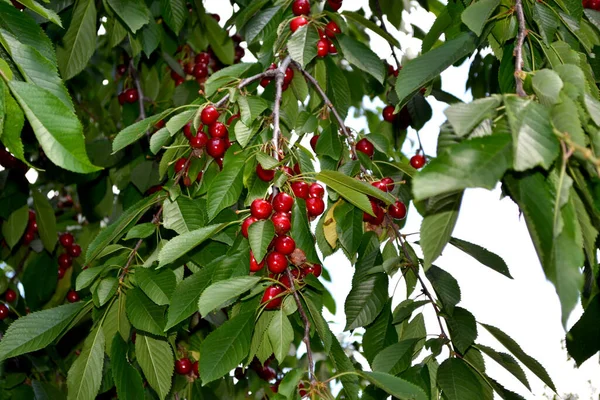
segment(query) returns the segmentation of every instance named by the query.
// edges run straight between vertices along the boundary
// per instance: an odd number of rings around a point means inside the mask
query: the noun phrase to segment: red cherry
[[[34,240],[35,236],[34,232],[28,231],[24,234],[23,239],[23,243],[24,245],[28,245]]]
[[[227,125],[231,125],[231,124],[235,119],[239,119],[241,114],[237,113],[230,116],[227,121]]]
[[[297,163],[295,164],[294,164],[293,168],[294,172],[296,175],[301,174],[301,172],[300,167],[298,163]]]
[[[218,110],[212,105],[208,105],[202,110],[201,115],[201,122],[206,125],[210,125],[217,121],[219,114]]]
[[[310,140],[310,145],[314,152],[315,151],[316,153],[316,148],[320,135],[314,135]]]
[[[291,287],[291,282],[289,278],[286,274],[283,274],[279,279],[279,281],[284,287],[289,288]]]
[[[0,304],[0,320],[2,320],[6,319],[9,315],[9,308],[4,304]]]
[[[318,278],[322,273],[322,266],[318,264],[311,265],[313,266],[308,265],[304,267],[303,272],[305,276],[311,274]]]
[[[274,197],[272,204],[275,211],[282,212],[288,212],[292,209],[294,202],[294,198],[288,194],[284,192],[280,192]]]
[[[265,291],[261,303],[262,304],[266,303],[265,309],[275,309],[279,308],[282,302],[282,297],[276,297],[285,291],[281,286],[277,285],[272,285],[274,286],[269,286]]]
[[[371,183],[372,186],[384,192],[387,192],[387,185],[381,181],[376,181]]]
[[[385,177],[380,181],[386,185],[387,192],[389,192],[393,191],[395,185],[393,179],[389,177]]]
[[[137,90],[132,88],[125,90],[125,98],[126,102],[131,103],[129,104],[137,102],[139,98],[139,94]]]
[[[292,32],[292,33],[297,31],[300,27],[308,24],[308,20],[303,16],[298,16],[296,17],[290,21],[290,28]]]
[[[58,274],[57,276],[59,280],[63,278],[66,272],[66,269],[61,267],[59,267],[58,270]]]
[[[207,65],[202,63],[197,63],[199,64],[196,64],[191,75],[193,75],[197,80],[201,80],[207,77],[208,75],[208,69]]]
[[[331,21],[326,25],[325,30],[325,34],[330,38],[334,38],[336,35],[341,33],[341,29],[339,27],[334,21]]]
[[[313,197],[306,200],[306,204],[307,210],[309,216],[314,217],[321,215],[324,211],[325,206],[324,202],[321,198],[317,198]]]
[[[368,222],[374,225],[379,225],[383,222],[385,215],[384,211],[376,202],[372,200],[371,202],[371,206],[373,211],[375,215],[374,217],[366,213],[363,214],[363,221]]]
[[[283,212],[278,212],[272,216],[272,221],[274,225],[276,233],[279,235],[283,235],[290,231],[291,227],[291,222],[287,213]]]
[[[70,290],[67,294],[67,296],[66,297],[68,302],[73,303],[79,301],[79,297],[78,293],[74,290]]]
[[[329,54],[333,54],[334,55],[338,53],[337,49],[334,43],[332,42],[330,42],[329,47]]]
[[[216,159],[223,157],[226,151],[227,145],[226,139],[218,138],[211,138],[208,142],[206,146],[206,150],[209,155]]]
[[[260,270],[264,267],[265,263],[265,260],[259,263],[256,260],[251,250],[250,252],[250,271],[252,272],[256,272]]]
[[[185,81],[185,79],[181,77],[177,77],[179,78],[175,79],[175,85],[176,87],[184,83]]]
[[[293,170],[293,169],[288,166],[283,166],[282,169],[284,173],[290,176],[294,176],[295,174]]]
[[[420,154],[416,154],[410,159],[410,163],[413,168],[418,169],[422,168],[424,166],[426,161],[424,156]]]
[[[210,14],[213,19],[214,19],[218,22],[220,22],[220,16],[218,14],[214,13],[212,14]]]
[[[285,72],[284,79],[284,83],[290,84],[289,83],[293,80],[294,74],[294,70],[288,67]]]
[[[75,244],[70,247],[67,250],[68,253],[71,257],[76,258],[80,256],[82,251],[80,246],[76,244]]]
[[[304,391],[304,386],[302,382],[301,381],[298,385],[299,390],[298,392],[301,397],[302,397],[306,396],[308,392],[305,389]]]
[[[207,64],[210,62],[210,56],[209,54],[205,52],[201,52],[195,56],[195,63]]]
[[[396,201],[395,203],[389,206],[388,211],[389,215],[393,218],[398,219],[403,219],[406,217],[407,211],[406,207],[404,203],[400,201]]]
[[[314,183],[310,185],[309,190],[309,197],[319,198],[323,198],[324,196],[324,187],[317,183]]]
[[[127,70],[127,65],[123,64],[121,64],[116,67],[117,76],[119,77],[125,74]]]
[[[356,150],[361,152],[365,154],[370,158],[373,156],[374,152],[374,147],[372,143],[365,138],[362,138],[356,145]]]
[[[287,236],[280,236],[276,238],[275,239],[275,251],[284,255],[288,255],[290,254],[294,251],[296,247],[295,242],[291,237]]]
[[[331,9],[335,12],[339,10],[341,8],[342,4],[342,0],[328,0],[328,4]]]
[[[292,191],[294,192],[295,196],[304,199],[308,199],[309,195],[309,186],[306,182],[302,181],[296,181],[298,182],[293,182],[291,185]]]
[[[185,136],[188,140],[192,138],[194,136],[192,132],[192,122],[190,122],[184,126],[183,131],[183,132]]]
[[[183,375],[187,375],[192,369],[192,362],[187,358],[182,358],[184,359],[176,360],[175,365],[175,370],[177,374]]]
[[[170,74],[171,78],[176,81],[179,79],[183,79],[184,78],[180,76],[176,71],[172,70]]]
[[[251,205],[251,215],[258,219],[265,219],[269,218],[271,214],[273,209],[271,204],[267,201],[263,199],[255,199]]]
[[[181,158],[177,160],[174,166],[174,170],[176,174],[180,173],[185,167],[186,166],[187,160],[186,158]]]
[[[251,224],[258,221],[258,219],[252,216],[250,216],[244,220],[241,226],[241,231],[243,236],[247,238],[248,236],[248,229]]]
[[[308,15],[310,12],[310,2],[307,0],[295,0],[292,6],[292,10],[294,14],[294,15],[298,16],[303,15]]]
[[[190,138],[189,141],[191,147],[194,148],[198,149],[203,148],[207,144],[209,140],[207,135],[203,132],[198,132],[196,136]]]
[[[122,92],[118,94],[118,101],[121,106],[125,104],[126,100],[125,96],[125,92]]]
[[[163,128],[164,126],[165,128],[166,122],[162,119],[160,120],[155,124],[155,128],[158,130]]]
[[[66,269],[72,266],[72,257],[65,253],[63,254],[61,254],[58,258],[58,262],[59,266]]]
[[[329,51],[330,43],[328,39],[320,39],[317,43],[317,55],[322,58],[328,55]]]
[[[72,246],[74,242],[74,238],[72,234],[68,233],[64,233],[60,235],[59,240],[60,244],[65,248],[68,248]]]
[[[10,289],[7,289],[4,295],[7,302],[14,302],[17,298],[17,293],[13,290],[9,288]]]
[[[408,109],[405,105],[400,111],[397,116],[398,125],[399,129],[404,130],[408,128],[412,123],[412,118]]]
[[[268,268],[270,272],[277,274],[283,272],[287,266],[288,262],[285,255],[275,251],[270,253],[269,253],[266,259]]]
[[[260,85],[264,88],[266,88],[272,81],[272,79],[268,78],[262,78],[260,82]]]
[[[395,108],[393,105],[388,105],[383,109],[382,116],[383,114],[383,119],[387,122],[392,123],[395,121],[396,117],[395,112],[394,114]]]
[[[275,175],[275,170],[264,170],[259,162],[256,167],[256,173],[259,178],[263,181],[267,182],[272,181]]]
[[[185,64],[183,69],[186,74],[189,75],[193,75],[194,67],[195,69],[195,64],[191,62],[189,62]]]
[[[213,137],[217,137],[224,138],[228,137],[228,130],[226,126],[222,123],[220,122],[216,122],[209,126],[209,132],[212,138]]]
[[[31,223],[31,221],[35,221],[36,219],[36,215],[34,211],[30,210],[29,211],[28,215],[28,219]]]
[[[223,168],[223,157],[219,157],[221,158],[215,158],[214,160],[219,167],[221,171]]]

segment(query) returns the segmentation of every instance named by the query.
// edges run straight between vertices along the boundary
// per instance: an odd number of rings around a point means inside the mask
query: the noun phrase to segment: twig
[[[142,90],[140,81],[137,69],[136,70],[133,60],[131,58],[129,68],[134,81],[135,86],[138,93],[139,115],[140,120],[146,119],[146,116],[144,102],[144,94]]]
[[[247,86],[256,81],[260,80],[264,78],[272,78],[276,76],[278,72],[277,70],[268,70],[250,77],[244,79],[240,81],[240,82],[236,87],[237,89],[241,89]],[[229,99],[230,95],[228,93],[215,104],[215,108],[221,108],[226,104]]]
[[[526,97],[527,95],[523,88],[523,76],[524,74],[522,70],[523,62],[523,46],[525,37],[527,33],[526,30],[526,23],[522,4],[522,0],[515,0],[515,10],[517,15],[518,27],[518,34],[514,52],[515,58],[515,72],[516,92],[518,96]]]
[[[568,146],[571,152],[569,156],[573,153],[577,153],[586,160],[593,164],[596,169],[598,176],[600,176],[600,159],[595,156],[593,151],[589,148],[580,145],[573,141],[568,133],[563,133],[555,129],[554,132],[556,136],[560,139],[560,141]]]
[[[379,0],[375,0],[374,2],[375,10],[379,19],[381,23],[381,27],[384,32],[391,36],[391,35],[387,29],[383,16],[383,14]],[[392,54],[397,64],[397,65],[398,70],[401,66],[401,63],[399,58],[396,53],[394,46],[392,43],[388,42],[392,52]]]

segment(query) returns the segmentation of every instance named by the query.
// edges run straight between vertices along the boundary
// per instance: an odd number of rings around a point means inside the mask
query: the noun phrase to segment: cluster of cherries
[[[135,88],[132,87],[128,88],[124,88],[118,95],[118,100],[120,105],[124,105],[126,103],[132,104],[137,102],[139,99],[139,91]],[[117,65],[116,70],[116,78],[119,79],[127,73],[128,67],[126,63],[128,60],[127,56],[123,64]]]
[[[319,39],[316,45],[317,47],[317,55],[322,58],[330,54],[337,54],[337,49],[335,45],[331,40],[338,34],[342,32],[339,27],[334,21],[330,21],[326,26],[324,30],[319,29]],[[309,0],[295,0],[292,6],[292,12],[297,16],[290,21],[290,28],[292,32],[296,32],[301,27],[307,25],[310,21],[304,16],[310,14],[310,4]],[[329,0],[329,4],[334,11],[337,11],[341,6],[342,1],[333,1]]]
[[[293,69],[288,67],[285,72],[284,79],[282,87],[282,91],[286,91],[288,88],[293,79],[294,75],[294,73]],[[266,77],[261,79],[260,84],[263,88],[265,88],[272,82],[273,78],[270,78]],[[273,63],[268,69],[270,70],[274,70],[278,68],[277,64]]]
[[[14,290],[10,288],[6,290],[4,294],[4,298],[6,302],[11,303],[15,302],[17,298],[17,294]],[[4,320],[5,319],[9,316],[9,311],[10,313],[8,306],[5,304],[0,304],[0,320]]]
[[[583,0],[582,3],[583,7],[586,8],[592,9],[598,11],[600,11],[600,0]]]
[[[38,225],[36,221],[36,215],[34,211],[30,210],[29,211],[27,228],[23,236],[23,246],[27,246],[34,240],[36,235],[38,231]]]
[[[370,197],[370,201],[373,212],[375,216],[370,215],[367,213],[363,213],[363,221],[375,225],[380,225],[383,223],[385,216],[385,212],[382,206],[382,202],[374,198]],[[398,200],[387,208],[387,212],[390,217],[400,220],[406,218],[407,209],[404,203]],[[394,182],[392,178],[388,177],[384,177],[383,179],[371,183],[372,186],[384,192],[391,192],[394,188]]]
[[[65,250],[65,252],[59,255],[58,260],[59,267],[58,272],[58,278],[62,279],[67,269],[71,267],[73,262],[73,258],[76,258],[80,256],[82,251],[80,246],[76,244],[73,235],[69,233],[64,233],[59,236],[59,241],[61,245]]]
[[[198,361],[193,361],[186,357],[187,358],[182,358],[175,361],[175,372],[180,375],[191,375],[193,371],[193,373],[197,378],[199,375],[199,366]]]

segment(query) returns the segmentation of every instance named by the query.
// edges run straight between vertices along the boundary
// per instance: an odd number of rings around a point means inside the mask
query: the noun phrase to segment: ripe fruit
[[[395,107],[392,105],[387,105],[383,110],[382,114],[384,120],[390,123],[392,123],[396,120],[396,115],[394,113]]]
[[[303,15],[308,15],[310,12],[310,4],[309,0],[295,0],[292,6],[292,10],[294,14],[294,15],[298,16]]]
[[[314,217],[321,215],[324,211],[325,206],[324,202],[321,198],[317,198],[313,197],[306,200],[306,204],[307,210],[309,216]]]
[[[328,0],[328,4],[331,9],[335,12],[339,10],[340,7],[341,9],[342,4],[342,0]]]
[[[290,21],[290,28],[292,32],[292,33],[297,31],[300,27],[308,24],[308,20],[303,16],[298,16],[296,17]]]
[[[310,140],[310,145],[314,152],[315,150],[316,152],[316,148],[318,140],[320,136],[321,135],[314,135]]]
[[[30,210],[29,211],[28,215],[28,219],[31,223],[31,221],[35,221],[36,219],[36,215],[34,211]]]
[[[309,197],[314,198],[323,198],[324,196],[324,189],[321,185],[317,183],[314,183],[310,185],[309,190]]]
[[[126,103],[127,102],[131,104],[137,102],[139,98],[139,94],[137,90],[132,88],[129,88],[131,89],[127,89],[124,93]]]
[[[34,240],[35,236],[33,232],[28,231],[24,234],[23,239],[23,243],[24,245],[28,245]]]
[[[195,375],[198,376],[199,376],[199,363],[200,362],[196,361],[192,364],[192,369]]]
[[[397,219],[404,219],[406,216],[407,211],[406,207],[404,203],[400,201],[396,201],[396,202],[388,207],[388,212],[391,217]]]
[[[294,70],[288,67],[285,72],[284,79],[284,83],[288,83],[288,84],[292,81],[294,76]]]
[[[68,248],[72,246],[74,242],[74,238],[72,234],[68,233],[63,233],[65,234],[60,235],[59,239],[61,246],[65,247],[63,248]]]
[[[294,163],[293,170],[296,175],[301,174],[301,172],[300,167],[298,163],[296,163],[295,165]]]
[[[275,175],[275,170],[267,170],[263,169],[263,168],[259,162],[256,167],[256,171],[258,178],[266,182],[272,181]]]
[[[190,138],[189,141],[191,147],[194,148],[199,149],[204,147],[208,142],[208,136],[203,132],[198,132],[196,136]]]
[[[262,78],[260,82],[260,87],[261,85],[264,89],[265,88],[271,83],[272,79],[268,78]]]
[[[184,68],[184,72],[188,75],[192,75],[195,67],[195,64],[191,62],[189,62],[185,64],[183,70]]]
[[[287,213],[282,212],[278,212],[272,217],[272,221],[274,225],[276,233],[279,235],[282,235],[290,231],[291,227],[291,222]]]
[[[303,272],[305,276],[311,274],[318,278],[321,275],[322,271],[322,266],[318,264],[311,265],[313,266],[308,265],[304,266]]]
[[[266,260],[269,271],[276,274],[280,273],[284,271],[288,264],[286,257],[282,254],[275,251],[268,254]]]
[[[258,221],[258,219],[252,216],[250,216],[244,220],[241,226],[241,231],[243,236],[247,238],[248,236],[248,229],[251,224]]]
[[[263,199],[255,199],[251,205],[251,212],[252,216],[258,219],[267,219],[271,215],[273,208],[271,204],[267,201]]]
[[[408,128],[412,123],[412,118],[408,109],[405,105],[400,111],[397,117],[399,129],[404,130]]]
[[[63,278],[66,272],[66,269],[61,267],[59,267],[58,270],[58,274],[57,276],[59,280]]]
[[[320,39],[317,43],[317,53],[318,57],[324,57],[328,55],[329,53],[329,49],[330,43],[328,39]]]
[[[387,186],[384,182],[383,184],[383,180],[381,181],[376,181],[371,183],[372,186],[384,192],[387,192]]]
[[[337,49],[334,43],[332,42],[330,42],[329,45],[329,54],[333,54],[333,55],[337,54]]]
[[[58,261],[59,267],[67,269],[68,268],[72,266],[72,259],[68,254],[64,253],[65,254],[61,254],[58,258]]]
[[[334,21],[331,21],[326,25],[325,30],[325,34],[330,38],[334,38],[336,35],[341,33],[341,29],[339,27]]]
[[[4,295],[6,301],[9,302],[13,302],[17,299],[17,295],[15,291],[9,288],[10,289],[7,289]]]
[[[202,110],[201,115],[201,122],[206,125],[210,125],[217,121],[219,114],[218,110],[212,105],[208,105]]]
[[[185,168],[187,160],[185,158],[181,158],[177,160],[174,166],[175,173],[179,173]]]
[[[67,296],[66,297],[68,302],[73,303],[79,301],[79,297],[78,293],[74,290],[70,290],[67,294]]]
[[[209,155],[216,159],[223,157],[225,153],[227,148],[227,143],[225,139],[219,138],[211,138],[208,142],[206,146],[206,150]]]
[[[283,172],[290,176],[294,176],[295,174],[293,170],[293,169],[288,166],[283,166],[282,168]]]
[[[194,66],[192,74],[197,80],[205,79],[208,75],[208,70],[207,65],[202,63],[199,63]]]
[[[294,203],[294,198],[288,194],[284,192],[280,192],[274,197],[272,204],[275,211],[280,212],[287,212],[291,211]]]
[[[277,309],[281,305],[282,301],[282,297],[276,297],[285,291],[280,285],[274,285],[267,288],[264,293],[261,303],[266,303],[265,309]]]
[[[280,236],[275,238],[275,251],[284,255],[288,255],[292,253],[295,249],[296,247],[295,242],[291,237],[287,236]]]
[[[422,168],[424,166],[426,161],[424,156],[420,154],[416,154],[410,159],[410,163],[413,168],[418,169]]]
[[[2,320],[6,319],[9,315],[9,308],[4,304],[0,304],[0,320]]]
[[[294,191],[295,196],[304,199],[308,199],[309,195],[309,186],[306,182],[300,181],[296,182],[293,182],[291,185],[293,193]]]
[[[183,130],[185,137],[189,140],[193,137],[192,130],[192,123],[190,122],[184,126]],[[200,128],[199,131],[201,130]]]
[[[82,251],[80,246],[76,244],[75,244],[70,247],[67,250],[68,253],[71,257],[76,258],[80,256]]]
[[[176,360],[175,365],[175,370],[177,374],[183,375],[187,375],[192,369],[192,362],[187,358],[183,358],[185,359]]]
[[[194,63],[208,64],[210,60],[210,56],[209,54],[205,52],[200,52],[202,53],[197,54],[194,61],[196,62]]]
[[[389,177],[385,177],[380,181],[386,185],[387,192],[389,192],[393,191],[394,187],[394,182],[392,178]]]
[[[228,137],[228,130],[226,126],[222,123],[220,122],[216,122],[209,126],[209,132],[211,136],[211,137],[215,137],[224,138]]]
[[[285,287],[289,289],[291,287],[291,283],[289,278],[288,276],[284,274],[279,278],[279,282]]]
[[[165,128],[166,122],[162,119],[160,120],[155,124],[155,128],[158,130],[163,128],[164,126]]]
[[[363,220],[364,222],[368,222],[374,225],[379,225],[383,222],[385,215],[384,211],[383,210],[376,202],[372,200],[371,202],[371,206],[375,216],[372,216],[367,213],[363,213]]]
[[[370,158],[373,156],[374,152],[374,147],[372,143],[365,138],[362,138],[356,145],[356,150],[361,152],[368,156]]]
[[[258,263],[253,254],[251,250],[250,252],[250,271],[252,272],[256,272],[260,270],[264,267],[265,261],[264,259],[262,262]]]

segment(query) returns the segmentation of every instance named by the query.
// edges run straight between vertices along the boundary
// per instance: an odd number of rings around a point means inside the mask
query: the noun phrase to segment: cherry
[[[14,302],[17,298],[17,293],[13,290],[9,288],[10,289],[7,289],[4,295],[7,302]]]
[[[292,6],[292,10],[294,14],[294,15],[298,16],[303,15],[308,15],[310,12],[310,2],[307,0],[295,0]]]
[[[334,38],[336,35],[341,33],[341,29],[339,27],[334,21],[331,21],[326,25],[325,30],[325,34],[330,38]]]
[[[278,212],[272,216],[272,221],[274,225],[276,233],[279,235],[283,235],[290,231],[291,227],[291,222],[287,213],[283,212]]]
[[[267,264],[269,271],[276,274],[280,273],[284,271],[288,264],[286,257],[282,254],[276,251],[269,253],[266,259]]]
[[[185,64],[183,70],[184,68],[184,72],[188,75],[193,75],[193,72],[196,65],[194,63],[190,62],[189,62]]]
[[[290,21],[290,28],[292,32],[292,33],[297,31],[300,27],[308,24],[308,20],[303,16],[298,16],[296,17]]]
[[[361,152],[368,156],[370,158],[373,156],[374,152],[374,147],[372,143],[368,140],[366,138],[362,138],[356,145],[356,150]]]
[[[28,231],[24,234],[23,239],[23,243],[24,245],[28,245],[34,240],[35,236],[36,235],[32,232]]]
[[[72,266],[72,257],[65,253],[63,254],[61,254],[58,258],[58,263],[61,268],[65,268],[66,269]]]
[[[192,364],[192,369],[195,375],[198,376],[199,376],[199,363],[200,362],[196,361]]]
[[[372,216],[366,213],[363,214],[363,221],[368,222],[374,225],[379,225],[383,222],[385,215],[384,211],[376,202],[372,200],[371,202],[371,206],[375,216]]]
[[[174,170],[177,174],[181,172],[185,167],[187,162],[187,159],[185,158],[181,158],[177,160],[174,166]]]
[[[244,220],[241,226],[241,231],[243,236],[247,238],[248,236],[248,229],[251,224],[258,221],[258,219],[252,216],[250,216]]]
[[[309,186],[306,182],[300,181],[296,182],[293,182],[291,185],[292,191],[294,192],[295,196],[304,199],[308,199],[309,195]]]
[[[14,0],[11,0],[11,2],[15,8],[17,8],[19,10],[24,10],[25,8],[26,7],[22,4]]]
[[[0,320],[2,320],[6,319],[9,315],[9,308],[4,304],[0,304]]]
[[[78,293],[74,290],[70,290],[67,294],[67,296],[66,297],[68,302],[73,303],[79,301],[79,297]]]
[[[234,372],[234,377],[239,381],[245,379],[245,373],[243,368],[241,367],[237,367]]]
[[[188,358],[184,358],[182,359],[176,360],[175,365],[175,370],[177,374],[182,375],[187,375],[192,369],[192,363]]]
[[[195,56],[195,63],[206,64],[208,64],[210,61],[210,56],[209,54],[205,52],[201,52]]]
[[[382,116],[383,114],[383,119],[387,122],[392,123],[395,121],[396,117],[395,112],[394,114],[395,108],[393,105],[388,105],[383,109]]]
[[[207,135],[203,132],[198,132],[196,136],[190,138],[189,141],[191,147],[194,148],[199,149],[205,147],[209,140]]]
[[[231,125],[231,124],[235,119],[239,119],[241,114],[237,113],[232,115],[227,119],[227,125]]]
[[[323,198],[324,196],[324,189],[321,185],[317,183],[314,183],[310,185],[309,190],[309,197],[314,198]]]
[[[59,236],[59,241],[62,247],[63,246],[64,248],[68,248],[72,246],[74,242],[74,238],[72,234],[68,233],[64,233]]]
[[[264,366],[258,373],[261,379],[262,379],[268,382],[273,380],[276,379],[277,374],[275,370],[271,367],[267,366]]]
[[[284,287],[289,288],[291,287],[291,282],[288,276],[284,274],[279,278],[279,281]]]
[[[322,58],[328,55],[329,51],[330,43],[328,39],[320,39],[317,43],[317,55]]]
[[[284,255],[288,255],[292,253],[295,249],[296,247],[295,242],[291,237],[287,236],[280,236],[276,238],[275,239],[275,251]]]
[[[57,276],[59,280],[63,278],[66,272],[66,269],[61,267],[59,267],[58,270],[58,274]]]
[[[383,181],[376,181],[371,183],[372,186],[384,192],[386,192],[388,191],[388,187],[387,186]]]
[[[299,392],[298,390],[298,392],[301,397],[303,397],[307,395],[309,393],[305,390],[304,389],[304,385],[301,381],[298,385]],[[330,1],[332,0],[328,0]]]
[[[296,175],[301,174],[301,172],[300,167],[298,163],[296,163],[295,165],[294,163],[293,170]]]
[[[416,154],[410,159],[410,163],[413,168],[418,169],[422,168],[424,166],[426,161],[424,156],[420,154]]]
[[[266,88],[272,81],[272,79],[268,78],[262,78],[260,82],[260,85],[264,88]]]
[[[280,192],[274,197],[272,204],[275,211],[282,212],[287,212],[291,211],[294,203],[294,198],[288,194],[284,192]]]
[[[67,249],[68,254],[72,257],[75,258],[79,257],[81,254],[82,250],[80,246],[76,244],[73,245]]]
[[[221,171],[223,168],[223,157],[219,157],[221,158],[215,158],[214,160],[219,167]]]
[[[389,177],[385,177],[380,181],[385,184],[387,189],[386,191],[389,192],[393,191],[394,187],[394,182],[392,178]]]
[[[176,71],[172,70],[170,74],[171,78],[174,80],[182,79],[184,78],[180,76]]]
[[[275,170],[267,170],[263,169],[263,168],[259,162],[256,167],[256,173],[259,178],[263,181],[267,182],[272,181],[275,175]]]
[[[314,152],[315,151],[316,153],[316,149],[319,137],[321,136],[319,135],[314,135],[310,140],[310,145]]]
[[[211,138],[208,142],[206,146],[206,150],[209,155],[216,159],[223,157],[225,153],[227,148],[227,143],[225,139],[219,138]]]
[[[31,221],[35,221],[36,219],[36,215],[34,211],[30,210],[29,211],[28,216],[28,220]]]
[[[303,272],[305,276],[311,274],[318,278],[322,273],[322,266],[318,264],[311,265],[313,266],[308,265],[304,266]]]
[[[333,55],[337,54],[337,49],[334,43],[332,42],[330,42],[329,47],[329,54],[333,54]]]
[[[341,8],[342,4],[342,0],[328,0],[328,4],[331,9],[335,12],[339,10]]]
[[[218,122],[216,122],[209,126],[209,132],[211,136],[211,137],[215,137],[224,138],[228,137],[228,130],[224,123]]]
[[[294,70],[288,67],[285,72],[284,79],[284,83],[290,84],[289,83],[293,80],[294,74]]]
[[[388,207],[388,212],[391,217],[397,219],[403,219],[406,217],[407,211],[406,207],[404,203],[400,201],[396,201],[396,202]]]
[[[282,297],[276,297],[285,291],[281,286],[277,285],[272,285],[267,288],[264,293],[261,303],[266,303],[265,309],[275,309],[279,308],[282,302]]]
[[[190,122],[184,126],[183,130],[185,137],[189,140],[194,136],[192,132],[192,122]],[[200,132],[200,129],[199,130]]]
[[[283,172],[290,176],[294,176],[295,174],[293,170],[293,169],[288,166],[283,166],[282,168]]]
[[[38,225],[36,221],[33,221],[29,222],[27,229],[29,232],[36,233],[38,232]]]
[[[197,63],[199,64],[196,64],[193,70],[192,74],[197,80],[201,80],[207,77],[208,75],[208,70],[207,65],[202,63]]]
[[[162,119],[160,120],[155,124],[155,128],[158,130],[162,129],[164,126],[165,128],[166,122]]]
[[[314,217],[321,215],[324,211],[325,206],[324,201],[320,198],[310,197],[312,198],[307,199],[306,202],[307,211],[309,216]]]
[[[202,110],[201,115],[201,122],[206,125],[210,125],[217,121],[218,117],[219,117],[219,113],[215,106],[213,105],[208,105]]]
[[[258,263],[254,256],[252,251],[250,251],[250,271],[252,272],[256,272],[260,270],[264,267],[265,263],[265,260],[261,261],[263,262]]]
[[[126,102],[131,103],[129,104],[137,102],[139,98],[139,94],[137,90],[132,88],[125,90],[125,98]]]
[[[251,204],[251,215],[258,219],[268,219],[271,214],[273,209],[271,204],[267,201],[263,199],[255,199]]]
[[[184,83],[185,81],[185,79],[181,77],[177,77],[175,80],[175,85],[176,87]]]

